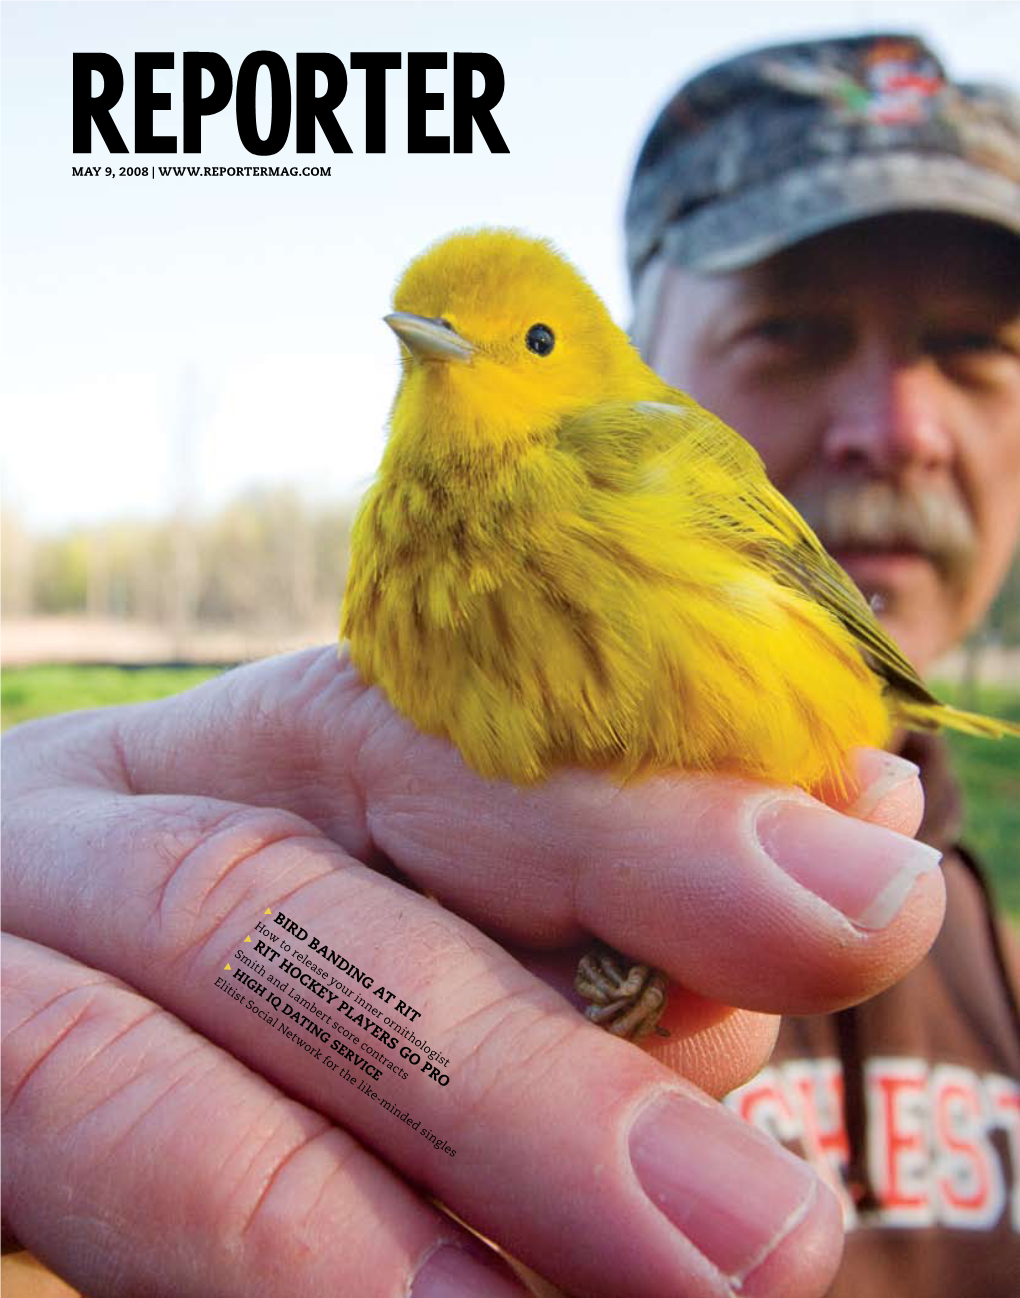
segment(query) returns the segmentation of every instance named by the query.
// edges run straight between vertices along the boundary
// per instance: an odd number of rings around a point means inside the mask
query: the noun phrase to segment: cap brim
[[[829,160],[785,175],[768,185],[716,201],[667,227],[661,249],[668,260],[703,274],[736,270],[755,264],[814,235],[874,216],[909,210],[951,213],[992,223],[1020,237],[1020,185],[1005,176],[956,157],[919,155],[915,153],[890,153]]]

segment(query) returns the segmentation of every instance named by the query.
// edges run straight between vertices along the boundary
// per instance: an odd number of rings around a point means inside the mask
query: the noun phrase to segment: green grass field
[[[963,785],[966,813],[963,840],[987,867],[997,899],[1012,916],[1020,919],[1020,740],[1009,738],[996,742],[959,734],[949,734],[949,741],[957,772]],[[975,697],[962,697],[952,687],[937,684],[936,692],[948,702],[1020,723],[1020,690],[988,686],[979,688]]]
[[[1020,740],[993,742],[956,734],[948,736],[966,796],[967,816],[965,840],[988,867],[998,899],[1013,916],[1020,918]],[[2,675],[2,720],[4,728],[22,721],[76,709],[143,701],[177,693],[217,674],[217,669],[197,667],[128,669],[115,667],[40,666],[5,670]],[[952,687],[941,685],[937,692],[948,701],[1020,722],[1020,691],[991,687],[980,688],[975,698],[962,699]]]
[[[117,704],[147,701],[178,693],[218,674],[220,669],[203,667],[140,667],[45,665],[3,670],[0,680],[0,706],[3,729],[21,722],[70,711]]]

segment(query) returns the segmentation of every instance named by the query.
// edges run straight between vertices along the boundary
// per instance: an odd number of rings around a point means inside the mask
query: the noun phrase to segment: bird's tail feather
[[[1020,736],[1020,723],[993,718],[977,713],[960,710],[946,704],[934,705],[898,700],[896,710],[897,719],[910,728],[930,730],[943,727],[971,735],[994,738],[1009,736]]]

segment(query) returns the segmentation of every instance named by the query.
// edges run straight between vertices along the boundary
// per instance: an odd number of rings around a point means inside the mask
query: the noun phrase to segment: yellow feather
[[[447,737],[482,775],[529,783],[563,763],[608,768],[620,776],[671,768],[729,771],[809,789],[841,780],[852,747],[886,744],[895,724],[929,728],[943,725],[981,734],[1020,733],[1014,725],[955,711],[934,698],[797,512],[768,481],[758,455],[737,433],[650,371],[581,276],[549,245],[506,230],[452,235],[411,263],[395,293],[394,310],[425,318],[472,350],[468,361],[402,347],[403,372],[381,469],[355,521],[341,629],[360,673],[423,731]],[[552,331],[553,350],[539,355],[526,341],[536,323]]]

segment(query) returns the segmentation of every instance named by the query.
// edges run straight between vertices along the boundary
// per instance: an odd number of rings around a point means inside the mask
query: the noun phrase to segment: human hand
[[[329,649],[255,664],[169,701],[36,722],[5,739],[4,1013],[4,1212],[9,1231],[76,1285],[105,1295],[336,1292],[367,1295],[502,1294],[512,1285],[429,1200],[430,1195],[570,1292],[596,1295],[725,1294],[804,1296],[823,1292],[839,1257],[841,1230],[836,1202],[807,1166],[709,1100],[754,1072],[771,1048],[776,1012],[827,1010],[877,992],[911,968],[932,942],[942,914],[941,878],[905,839],[793,797],[727,777],[661,777],[622,790],[595,773],[569,772],[531,790],[480,781],[442,741],[417,735]],[[407,1081],[384,1069],[376,1090],[457,1151],[447,1155],[213,985],[267,910],[293,918],[421,1012],[410,1026],[449,1059],[447,1086],[409,1066]],[[666,971],[676,983],[665,1023],[673,1035],[652,1049],[686,1075],[588,1025],[560,995],[591,932]],[[877,824],[916,829],[921,795],[911,774],[872,753],[861,758],[862,809]],[[785,871],[753,843],[756,808],[767,838]]]

